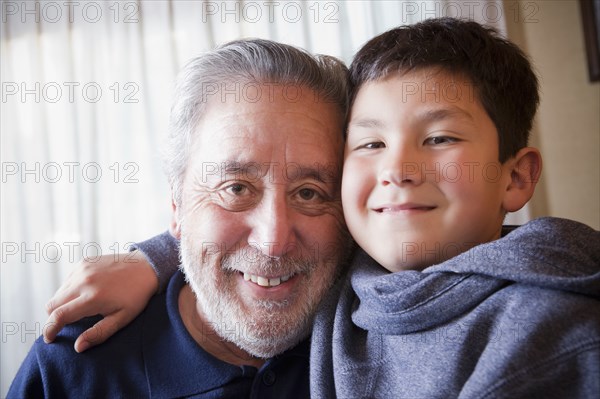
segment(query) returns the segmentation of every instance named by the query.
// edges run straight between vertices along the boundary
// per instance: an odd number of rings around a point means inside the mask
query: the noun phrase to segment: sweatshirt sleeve
[[[466,395],[464,388],[458,398],[494,398],[502,399],[525,398],[560,398],[579,399],[598,398],[600,393],[600,344],[597,339],[591,338],[555,354],[550,359],[531,359],[530,363],[519,371],[499,379],[475,394]]]
[[[131,251],[138,250],[142,252],[156,273],[159,281],[159,293],[164,292],[172,275],[177,271],[180,263],[179,252],[179,241],[167,231],[163,233],[145,241],[133,244],[130,248]]]

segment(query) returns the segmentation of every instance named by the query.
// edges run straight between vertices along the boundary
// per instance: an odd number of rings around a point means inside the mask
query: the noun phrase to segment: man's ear
[[[170,234],[177,239],[181,239],[181,225],[180,210],[176,203],[173,191],[172,192],[171,201],[172,209],[171,220],[170,224],[169,229]]]
[[[537,183],[541,175],[542,163],[541,153],[537,149],[530,147],[525,147],[518,152],[514,157],[506,161],[506,172],[510,174],[510,180],[505,193],[503,203],[504,210],[508,212],[514,212],[522,208],[532,197]]]

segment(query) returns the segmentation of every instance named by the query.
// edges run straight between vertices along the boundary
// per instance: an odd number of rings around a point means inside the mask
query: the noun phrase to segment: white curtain
[[[13,377],[32,343],[41,334],[46,316],[43,306],[80,258],[125,251],[129,242],[145,239],[168,228],[170,197],[158,158],[158,152],[167,124],[173,78],[185,61],[198,53],[230,40],[245,37],[260,37],[300,46],[312,52],[334,55],[348,62],[359,47],[375,35],[396,26],[445,15],[469,18],[494,26],[504,33],[504,18],[501,1],[476,2],[468,1],[122,1],[2,1],[1,52],[1,145],[2,167],[1,212],[2,255],[1,278],[1,397],[5,396]]]

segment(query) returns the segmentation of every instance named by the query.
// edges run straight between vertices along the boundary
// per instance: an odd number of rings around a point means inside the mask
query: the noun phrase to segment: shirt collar
[[[150,393],[151,397],[156,398],[189,396],[213,390],[231,383],[235,379],[245,377],[253,377],[257,371],[254,367],[245,366],[241,367],[229,364],[218,359],[203,350],[195,341],[186,329],[180,316],[178,304],[179,293],[185,283],[183,274],[179,270],[171,279],[166,294],[166,298],[155,297],[148,306],[143,320],[142,349]],[[290,356],[308,357],[309,349],[309,344],[307,340],[295,347],[269,360],[263,367],[268,367],[283,361]]]

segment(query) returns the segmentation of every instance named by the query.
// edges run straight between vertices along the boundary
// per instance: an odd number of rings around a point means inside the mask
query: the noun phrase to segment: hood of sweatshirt
[[[362,250],[358,252],[351,269],[351,285],[358,298],[352,317],[353,322],[361,328],[385,334],[407,334],[431,328],[460,316],[506,285],[517,283],[548,289],[572,292],[600,299],[600,233],[581,223],[559,218],[541,218],[532,221],[514,230],[499,240],[477,246],[443,263],[429,267],[421,271],[406,271],[391,273],[382,267]]]

